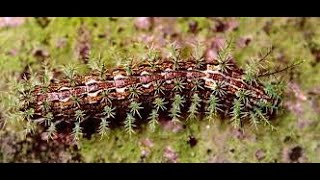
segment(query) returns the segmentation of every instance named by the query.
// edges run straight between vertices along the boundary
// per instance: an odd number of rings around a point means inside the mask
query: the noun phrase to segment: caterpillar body
[[[233,58],[229,58],[224,61],[199,61],[194,59],[181,61],[162,60],[140,63],[134,66],[122,66],[113,69],[107,70],[101,74],[95,73],[85,76],[76,76],[70,79],[50,83],[48,86],[36,86],[29,93],[32,98],[25,102],[23,111],[33,109],[33,115],[29,118],[35,121],[40,121],[50,119],[50,122],[62,122],[71,124],[79,119],[82,121],[98,121],[104,118],[117,124],[121,124],[123,120],[130,119],[137,123],[161,116],[171,119],[183,119],[198,118],[203,115],[211,118],[215,115],[219,115],[223,117],[229,117],[240,125],[246,119],[250,119],[254,118],[255,122],[262,121],[268,121],[268,118],[274,114],[274,109],[279,105],[279,99],[274,97],[266,90],[264,85],[257,78],[253,81],[249,81],[244,78],[244,71],[238,67]]]

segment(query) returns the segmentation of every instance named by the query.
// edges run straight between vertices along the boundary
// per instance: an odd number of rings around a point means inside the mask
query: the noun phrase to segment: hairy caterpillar
[[[110,122],[117,124],[124,124],[130,135],[134,132],[136,124],[148,120],[150,124],[155,122],[162,116],[169,120],[196,119],[200,117],[213,118],[217,116],[230,118],[234,125],[241,126],[244,121],[248,120],[255,126],[262,122],[271,126],[269,119],[275,112],[279,104],[280,97],[271,90],[273,87],[262,84],[258,78],[247,78],[245,71],[237,66],[234,59],[229,56],[223,60],[207,61],[194,59],[184,60],[171,60],[167,59],[155,61],[149,61],[133,65],[124,66],[85,76],[81,76],[73,74],[61,81],[30,88],[23,93],[24,101],[23,110],[28,120],[43,122],[48,129],[55,130],[55,126],[62,123],[81,130],[80,124],[88,122],[97,122],[101,131],[109,127]]]

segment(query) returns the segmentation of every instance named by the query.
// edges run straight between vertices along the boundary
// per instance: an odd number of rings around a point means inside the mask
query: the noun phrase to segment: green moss
[[[169,147],[177,154],[179,162],[219,162],[223,161],[236,162],[278,162],[287,161],[285,149],[300,146],[303,150],[303,155],[309,162],[320,162],[320,148],[319,138],[320,122],[319,112],[309,100],[299,102],[303,111],[298,115],[285,109],[274,121],[275,131],[261,127],[257,130],[245,126],[244,138],[239,138],[229,122],[216,119],[213,124],[205,120],[201,121],[195,120],[188,122],[184,130],[177,132],[173,132],[160,127],[153,133],[147,125],[129,138],[123,128],[112,130],[108,136],[102,139],[97,133],[90,139],[82,139],[80,152],[86,162],[166,162],[165,149]],[[97,61],[100,55],[108,68],[128,62],[132,56],[136,61],[147,55],[146,43],[137,41],[137,37],[143,35],[157,36],[151,31],[143,31],[134,27],[134,18],[118,18],[114,20],[110,18],[52,18],[46,27],[41,27],[34,18],[28,18],[25,24],[14,28],[0,28],[0,91],[1,96],[0,105],[0,119],[7,121],[6,128],[2,132],[9,131],[20,135],[23,130],[24,123],[19,115],[15,114],[17,104],[19,103],[13,93],[13,82],[19,81],[20,75],[28,64],[34,72],[39,73],[44,62],[49,62],[50,68],[61,69],[61,65],[74,64],[80,67],[80,72],[85,73],[89,71],[88,66],[83,64],[77,57],[76,52],[79,39],[79,28],[84,28],[90,35],[91,52],[89,62]],[[214,32],[213,28],[217,23],[207,18],[178,18],[172,26],[182,38],[193,38],[202,41],[214,36],[233,37],[236,43],[241,37],[250,37],[251,41],[244,49],[236,46],[233,52],[239,63],[245,67],[250,58],[258,58],[258,54],[272,45],[275,51],[269,58],[269,66],[274,67],[284,67],[299,60],[306,61],[292,71],[293,82],[297,83],[305,95],[320,85],[320,66],[309,48],[316,48],[320,45],[319,18],[306,18],[304,26],[298,25],[304,20],[300,18],[235,18],[239,23],[237,30],[224,32]],[[37,48],[49,53],[49,58],[42,59],[32,55]],[[198,34],[192,34],[189,30],[189,21],[197,22],[199,30]],[[197,144],[191,147],[187,140],[191,134],[197,139]],[[306,120],[312,124],[303,128],[298,127],[299,122]],[[264,151],[264,158],[258,160],[255,153],[259,150]],[[147,139],[152,141],[153,147],[147,147],[141,143]],[[279,76],[284,78],[287,83],[291,73],[284,73]],[[5,152],[0,152],[0,159],[5,159]],[[285,100],[295,100],[294,95],[285,98]],[[184,53],[186,57],[190,51],[186,46]],[[143,151],[147,152],[146,158],[141,157]],[[227,21],[231,18],[222,18],[223,21]],[[268,32],[262,30],[268,26]],[[320,103],[319,98],[313,101]],[[309,33],[311,37],[307,39]]]

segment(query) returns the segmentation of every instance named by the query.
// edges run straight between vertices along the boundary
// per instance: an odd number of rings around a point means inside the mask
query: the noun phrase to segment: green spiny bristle
[[[27,106],[32,102],[34,102],[35,98],[32,94],[32,92],[35,88],[36,85],[30,81],[29,81],[25,79],[24,80],[22,84],[18,84],[16,88],[16,89],[18,92],[20,96],[20,98],[24,103],[25,106]],[[23,78],[27,78],[25,77]]]
[[[208,101],[207,102],[206,111],[207,117],[209,120],[210,121],[215,118],[217,117],[218,113],[218,111],[222,111],[220,107],[218,107],[222,105],[218,103],[220,102],[219,101],[218,99],[215,95],[211,94]]]
[[[41,109],[42,107],[42,112],[49,112],[51,107],[51,103],[47,100],[46,99],[43,103]]]
[[[201,104],[199,103],[201,103],[201,99],[198,94],[199,93],[194,93],[191,99],[192,100],[190,101],[196,105],[196,107],[200,108]]]
[[[97,71],[98,72],[101,79],[105,79],[105,73],[107,69],[106,68],[106,63],[104,62],[102,56],[101,58],[101,54],[99,54],[98,57],[93,57],[89,59],[91,59],[88,64],[89,68],[94,71]]]
[[[242,102],[238,99],[236,99],[233,104],[232,111],[230,113],[231,117],[231,121],[234,127],[234,128],[238,128],[242,127],[242,123],[241,121],[244,115],[245,115],[243,110],[243,106]]]
[[[274,127],[267,118],[266,115],[266,113],[263,113],[260,108],[254,108],[254,110],[253,110],[255,114],[255,115],[259,120],[263,121],[264,125],[270,127],[273,131]]]
[[[156,61],[159,57],[159,51],[154,50],[153,46],[152,48],[151,46],[149,50],[148,51],[146,59],[147,57],[147,61],[149,65],[152,70],[156,70],[157,68]]]
[[[258,103],[258,107],[262,108],[260,109],[265,109],[267,113],[269,113],[273,114],[275,110],[276,111],[278,110],[278,106],[277,106],[271,102],[267,102],[267,101],[260,100]]]
[[[70,65],[70,64],[66,66],[65,66],[62,68],[63,72],[67,78],[70,82],[72,86],[75,86],[75,79],[77,72],[77,67],[73,66],[75,65]]]
[[[249,90],[243,89],[239,89],[236,93],[236,97],[237,97],[239,101],[245,105],[249,102],[249,98],[251,94],[251,91]]]
[[[152,132],[154,132],[156,128],[159,123],[158,121],[159,115],[157,110],[153,109],[151,113],[150,114],[149,119],[148,117],[149,121],[148,123],[150,128]]]
[[[180,113],[181,114],[180,106],[173,104],[171,110],[170,108],[170,113],[169,115],[172,119],[174,121],[179,121],[180,116],[181,117]]]
[[[220,47],[220,50],[218,52],[218,58],[217,60],[219,64],[218,66],[221,72],[226,73],[227,73],[232,70],[232,66],[234,65],[231,61],[231,52],[233,51],[234,47],[233,39],[232,38],[227,42],[226,47]]]
[[[110,91],[108,88],[106,91],[105,89],[102,93],[102,97],[103,96],[102,102],[104,102],[108,104],[112,104],[111,97],[110,99],[109,93],[110,95]]]
[[[230,59],[223,61],[219,62],[219,65],[218,66],[220,71],[224,73],[227,73],[232,70],[233,63],[231,63],[231,59]]]
[[[53,114],[50,112],[48,113],[44,116],[44,123],[46,127],[51,125],[52,123],[53,118],[54,120]]]
[[[36,97],[32,96],[31,92],[25,91],[27,92],[21,92],[20,95],[21,95],[20,98],[23,103],[23,104],[25,107],[29,106],[31,102],[34,102],[35,98]]]
[[[22,84],[22,88],[21,92],[29,92],[33,91],[36,85],[32,80],[31,78],[31,80],[27,80],[26,76],[24,76],[23,79],[24,80]]]
[[[154,108],[156,109],[156,113],[157,111],[158,113],[161,108],[161,111],[165,111],[167,108],[165,106],[167,103],[164,98],[161,98],[157,97],[153,102]]]
[[[250,116],[249,120],[252,127],[253,126],[256,128],[254,129],[258,129],[258,124],[260,123],[259,120],[254,112],[250,112],[249,116]]]
[[[24,132],[25,130],[25,136],[27,136],[27,135],[35,132],[35,127],[36,129],[35,125],[36,126],[34,121],[30,120],[27,120],[26,126]]]
[[[243,76],[244,81],[250,85],[254,85],[257,84],[257,80],[255,76],[255,74],[247,73],[246,72]]]
[[[155,86],[155,91],[154,95],[164,95],[165,94],[164,91],[164,87],[162,85],[161,81],[156,81]]]
[[[47,130],[47,140],[53,139],[56,135],[57,131],[56,128],[56,124],[55,123],[51,123],[48,129]]]
[[[172,60],[173,64],[173,70],[178,70],[179,68],[179,61],[180,51],[178,51],[177,46],[175,42],[174,42],[170,44],[169,45],[168,49],[169,47],[170,56]]]
[[[23,112],[23,117],[27,120],[29,121],[29,119],[30,121],[33,116],[34,114],[34,109],[32,108],[28,109]]]
[[[140,96],[142,92],[136,87],[139,85],[131,85],[133,86],[129,87],[129,93],[130,91],[129,98],[136,99],[134,98],[139,98],[139,94]]]
[[[185,101],[184,97],[178,94],[176,94],[173,99],[172,107],[169,112],[170,112],[169,116],[175,121],[179,121],[180,116],[181,117],[180,113],[181,115],[181,108],[185,102]]]
[[[196,64],[196,68],[199,69],[203,66],[204,62],[203,54],[204,54],[205,47],[199,42],[197,42],[194,46],[193,57],[195,58]]]
[[[258,73],[257,69],[255,65],[255,63],[248,63],[244,69],[245,69],[245,71],[243,75],[243,77],[244,81],[250,85],[254,85],[257,84],[257,79],[256,77]]]
[[[186,102],[184,97],[179,94],[176,94],[173,99],[173,104],[178,106],[179,107],[184,106],[182,105]]]
[[[107,136],[110,131],[109,124],[110,122],[106,120],[109,118],[105,117],[105,118],[101,118],[101,120],[98,131],[101,137],[102,138],[106,136]]]
[[[129,106],[130,112],[134,117],[136,114],[141,118],[141,116],[139,112],[139,110],[143,109],[144,108],[140,105],[142,104],[135,101],[134,101],[132,102],[131,102]]]
[[[197,108],[196,104],[191,104],[188,111],[189,114],[187,118],[187,121],[196,119],[197,118],[196,114],[198,114],[198,106]]]
[[[148,62],[149,65],[152,70],[156,70],[157,68],[157,66],[155,60],[149,59]]]
[[[135,122],[134,114],[133,116],[131,113],[127,113],[126,119],[125,119],[124,123],[125,131],[128,133],[130,137],[134,134],[135,134],[135,130],[133,129],[137,126],[134,124]]]
[[[235,43],[233,42],[233,38],[230,38],[227,42],[225,47],[223,47],[220,43],[220,50],[218,52],[218,60],[219,64],[221,63],[223,64],[229,60],[231,53],[232,52],[234,51],[235,45],[234,47]]]
[[[82,122],[80,121],[84,120],[85,114],[86,116],[85,111],[81,110],[76,110],[75,113],[75,120],[78,122]]]
[[[202,82],[198,79],[193,79],[192,82],[193,86],[194,85],[192,89],[190,90],[192,91],[196,91],[201,89],[202,91],[204,89],[203,84],[204,83],[200,83]]]
[[[273,98],[280,98],[280,94],[281,90],[280,91],[281,86],[280,88],[277,84],[273,84],[270,82],[266,83],[264,86],[264,90],[267,94],[268,95],[272,97]]]
[[[113,118],[115,118],[115,113],[116,115],[115,110],[117,108],[112,108],[112,106],[105,106],[102,114],[104,115],[106,119]]]
[[[211,86],[210,89],[212,90],[212,94],[216,95],[217,96],[222,97],[226,95],[227,93],[226,87],[227,87],[226,83],[222,81],[217,81],[214,86]]]
[[[198,117],[196,116],[199,112],[199,108],[201,107],[201,100],[198,94],[197,93],[193,94],[193,95],[191,99],[191,104],[188,111],[189,115],[188,114],[187,120],[195,119]]]
[[[231,118],[231,121],[234,128],[241,128],[242,126],[241,120],[240,117],[236,116],[235,116]]]
[[[43,85],[44,87],[48,87],[49,86],[52,79],[53,79],[53,75],[52,70],[51,72],[48,66],[49,65],[45,65],[44,70],[43,81]]]
[[[264,64],[266,64],[261,62],[267,59],[266,58],[270,55],[272,51],[272,47],[269,48],[267,48],[267,52],[259,59],[251,59],[247,62],[245,67],[244,70],[245,70],[243,76],[244,81],[248,83],[250,85],[254,85],[258,84],[257,78],[262,70],[265,70],[269,69],[264,66]]]
[[[155,60],[159,58],[159,51],[155,50],[154,47],[151,46],[148,51],[147,56],[147,60],[150,64],[151,65],[155,65]],[[150,67],[154,67],[156,66],[152,66]]]
[[[73,142],[79,142],[80,138],[82,138],[83,134],[82,129],[84,129],[80,126],[80,122],[76,122],[74,127],[72,131]]]
[[[176,91],[182,92],[185,87],[186,83],[185,84],[181,78],[176,78],[176,80],[175,78],[173,82],[174,84],[173,90]]]
[[[126,72],[127,76],[131,76],[133,72],[132,69],[132,63],[130,60],[130,62],[124,65],[124,68]]]
[[[75,95],[73,95],[72,94],[71,99],[73,102],[73,104],[80,108],[80,98]]]

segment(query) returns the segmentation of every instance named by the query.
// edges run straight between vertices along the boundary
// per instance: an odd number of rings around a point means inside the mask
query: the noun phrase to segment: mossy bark
[[[147,18],[143,19],[123,18],[50,18],[41,20],[33,18],[27,18],[20,25],[13,27],[0,27],[0,122],[6,126],[0,131],[0,161],[5,162],[58,162],[189,162],[320,162],[320,144],[319,140],[320,120],[320,62],[319,57],[320,47],[320,18],[168,18]],[[131,57],[135,59],[142,59],[147,57],[146,44],[160,50],[161,55],[166,55],[168,47],[166,40],[170,42],[176,41],[179,46],[186,47],[184,54],[188,55],[189,42],[202,41],[213,49],[217,47],[213,43],[217,41],[221,43],[232,36],[236,44],[232,52],[240,65],[245,66],[251,58],[255,58],[263,51],[272,45],[273,51],[270,58],[269,68],[276,69],[300,60],[305,60],[302,64],[295,68],[271,78],[283,80],[286,86],[285,97],[280,115],[271,122],[277,128],[273,131],[262,126],[257,130],[247,125],[242,130],[234,129],[228,119],[217,119],[213,122],[205,120],[192,120],[187,122],[177,123],[170,122],[160,123],[153,133],[146,123],[130,137],[123,128],[112,129],[106,138],[101,139],[98,133],[88,138],[81,139],[79,148],[67,146],[57,148],[57,144],[46,142],[42,137],[43,133],[36,131],[36,135],[24,139],[23,135],[25,123],[17,113],[19,101],[13,91],[21,81],[21,77],[36,73],[40,77],[43,72],[43,65],[48,64],[53,71],[55,76],[59,76],[59,67],[66,64],[76,64],[80,73],[84,74],[89,72],[88,64],[96,62],[100,56],[106,59],[108,69],[125,62]],[[55,154],[54,159],[46,159],[46,152]],[[33,152],[31,156],[25,156],[19,153]],[[207,56],[215,55],[208,51]],[[85,59],[81,56],[85,52]]]

